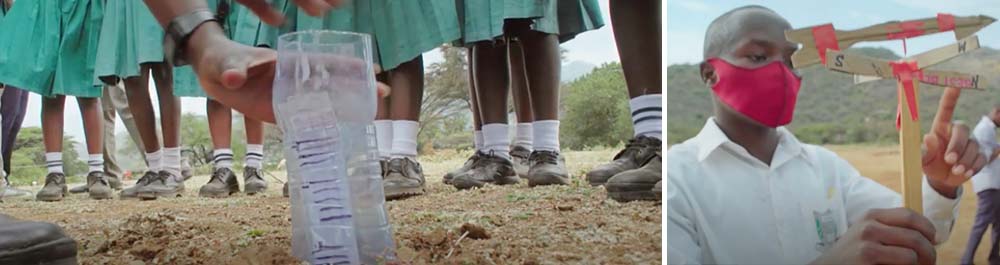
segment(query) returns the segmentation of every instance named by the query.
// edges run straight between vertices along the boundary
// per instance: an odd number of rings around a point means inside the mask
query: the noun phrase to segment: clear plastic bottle
[[[278,124],[283,131],[292,213],[293,241],[293,255],[313,264],[378,264],[396,260],[395,249],[387,214],[376,150],[373,122],[376,109],[376,87],[373,69],[370,37],[366,34],[331,31],[303,31],[281,35],[278,42],[278,62],[273,94],[273,103]]]

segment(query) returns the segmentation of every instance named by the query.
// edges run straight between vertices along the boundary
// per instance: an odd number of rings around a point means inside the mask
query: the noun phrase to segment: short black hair
[[[732,23],[731,18],[740,11],[759,10],[779,15],[776,12],[766,7],[758,5],[748,5],[733,9],[719,16],[710,23],[706,31],[703,50],[703,59],[707,59],[720,56],[724,51],[738,36],[732,32],[740,25]]]

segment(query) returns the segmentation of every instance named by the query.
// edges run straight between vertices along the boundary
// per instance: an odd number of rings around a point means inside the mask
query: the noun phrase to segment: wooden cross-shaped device
[[[900,135],[900,151],[902,158],[902,190],[904,207],[922,214],[922,173],[921,146],[922,141],[918,110],[919,83],[938,85],[951,89],[981,89],[986,85],[980,75],[943,71],[926,70],[926,68],[980,47],[978,37],[972,34],[996,20],[986,16],[956,17],[946,14],[940,14],[935,18],[889,22],[851,31],[834,30],[831,24],[827,24],[800,29],[786,31],[786,39],[802,45],[792,57],[793,67],[800,68],[815,64],[821,64],[831,70],[874,78],[891,78],[897,80],[897,125]],[[879,59],[848,53],[841,50],[861,41],[877,41],[909,38],[946,31],[954,31],[958,42],[897,61]]]

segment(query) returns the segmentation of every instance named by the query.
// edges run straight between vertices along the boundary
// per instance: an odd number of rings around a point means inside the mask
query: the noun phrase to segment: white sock
[[[233,161],[233,154],[231,149],[217,149],[213,151],[213,160],[214,168],[218,169],[221,168],[231,168]]]
[[[168,172],[176,176],[181,176],[181,155],[179,147],[164,147],[163,162],[163,170]]]
[[[477,151],[482,150],[484,145],[484,138],[483,131],[481,130],[476,130],[474,133],[474,146]]]
[[[393,124],[391,120],[374,120],[377,143],[376,143],[380,159],[387,160],[389,159],[391,155],[393,134]]]
[[[46,166],[48,170],[48,173],[64,173],[63,169],[62,152],[47,152],[45,154]]]
[[[630,99],[629,103],[630,107],[634,130],[634,137],[642,136],[653,137],[658,139],[662,139],[662,98],[661,94],[649,94]]]
[[[534,150],[560,152],[559,135],[559,120],[542,120],[533,122],[533,144]]]
[[[504,123],[492,123],[483,125],[482,129],[484,141],[482,151],[488,154],[492,153],[494,155],[508,159],[512,159],[509,154],[510,150],[509,126]]]
[[[88,173],[93,172],[103,172],[103,167],[104,163],[103,154],[99,153],[97,154],[89,154],[88,159],[88,165],[89,169]]]
[[[151,153],[146,153],[146,158],[148,166],[148,170],[152,172],[158,172],[163,170],[162,165],[162,161],[163,153],[162,149]]]
[[[262,162],[264,155],[264,148],[262,144],[246,144],[245,166],[257,169],[262,169]]]
[[[394,120],[392,123],[392,149],[391,154],[392,158],[400,158],[404,157],[415,158],[417,154],[417,136],[419,128],[419,123],[415,121],[403,120]]]
[[[518,123],[516,126],[516,133],[514,143],[515,146],[521,146],[526,148],[529,150],[533,150],[533,128],[532,123]]]

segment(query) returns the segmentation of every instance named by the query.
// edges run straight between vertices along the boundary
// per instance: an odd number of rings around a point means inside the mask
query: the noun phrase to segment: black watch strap
[[[193,32],[200,26],[207,22],[213,21],[217,21],[215,15],[209,9],[198,9],[174,18],[167,27],[165,31],[164,41],[163,45],[165,57],[167,61],[175,66],[182,66],[188,64],[187,58],[184,52],[187,42]]]

